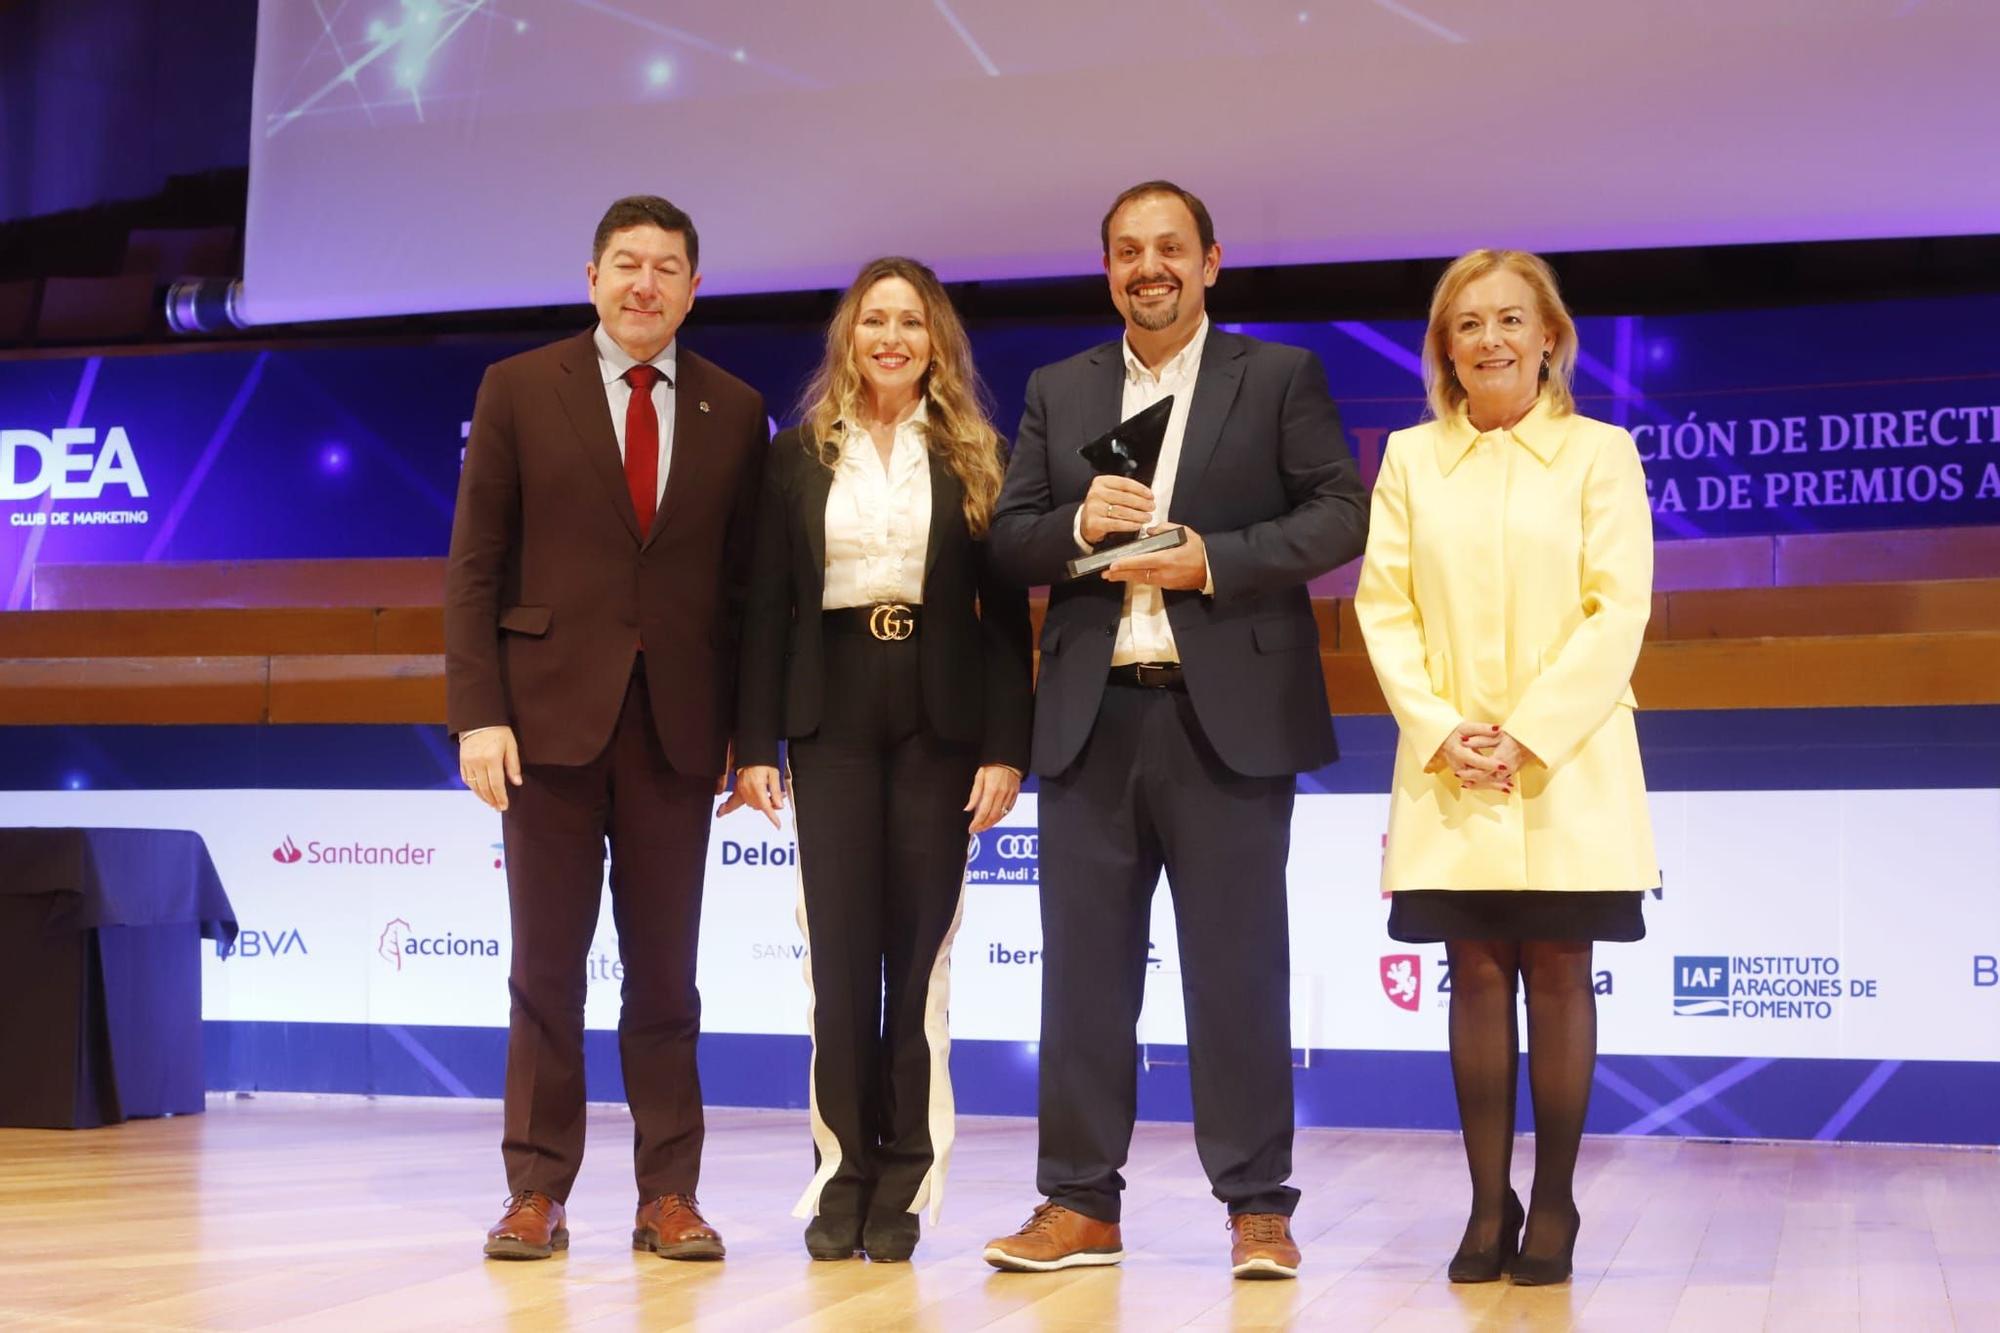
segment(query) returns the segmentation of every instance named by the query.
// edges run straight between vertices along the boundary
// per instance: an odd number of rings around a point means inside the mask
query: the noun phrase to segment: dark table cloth
[[[201,940],[216,940],[226,953],[237,933],[236,918],[201,836],[188,831],[144,829],[0,828],[0,1127],[90,1128],[131,1118],[197,1112],[203,1105],[200,969]]]

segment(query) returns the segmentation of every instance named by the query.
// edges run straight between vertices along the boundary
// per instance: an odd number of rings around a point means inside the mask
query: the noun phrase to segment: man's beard
[[[1159,331],[1172,326],[1179,318],[1179,295],[1177,291],[1170,304],[1164,307],[1143,307],[1135,300],[1131,307],[1132,322],[1146,331]]]

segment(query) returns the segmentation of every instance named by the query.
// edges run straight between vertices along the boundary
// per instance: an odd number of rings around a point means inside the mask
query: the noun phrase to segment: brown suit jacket
[[[638,531],[591,334],[586,333],[500,361],[487,371],[478,394],[460,482],[446,579],[445,624],[448,726],[452,734],[501,723],[514,727],[524,763],[576,765],[592,761],[609,741],[641,643],[655,724],[668,762],[680,773],[720,774],[733,715],[738,635],[768,431],[762,398],[754,389],[683,347],[678,353],[673,445],[665,493],[649,533]]]

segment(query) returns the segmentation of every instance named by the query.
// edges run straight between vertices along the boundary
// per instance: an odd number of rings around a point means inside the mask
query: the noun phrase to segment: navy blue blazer
[[[1190,407],[1168,519],[1199,532],[1206,545],[1215,594],[1170,590],[1164,595],[1192,703],[1209,742],[1227,767],[1249,777],[1312,771],[1337,757],[1307,582],[1362,553],[1369,507],[1319,360],[1307,350],[1210,329]],[[1032,769],[1045,777],[1061,773],[1075,761],[1095,726],[1122,612],[1124,586],[1095,576],[1065,582],[1064,563],[1076,555],[1075,516],[1094,474],[1076,450],[1119,422],[1125,372],[1121,341],[1113,341],[1033,372],[1014,453],[987,544],[1000,573],[1025,585],[1053,584],[1041,640],[1032,752]]]

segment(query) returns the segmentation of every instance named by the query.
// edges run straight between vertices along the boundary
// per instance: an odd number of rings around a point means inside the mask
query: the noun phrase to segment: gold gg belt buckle
[[[909,607],[903,604],[883,604],[872,608],[867,622],[870,633],[879,641],[905,641],[914,633],[915,619]]]

